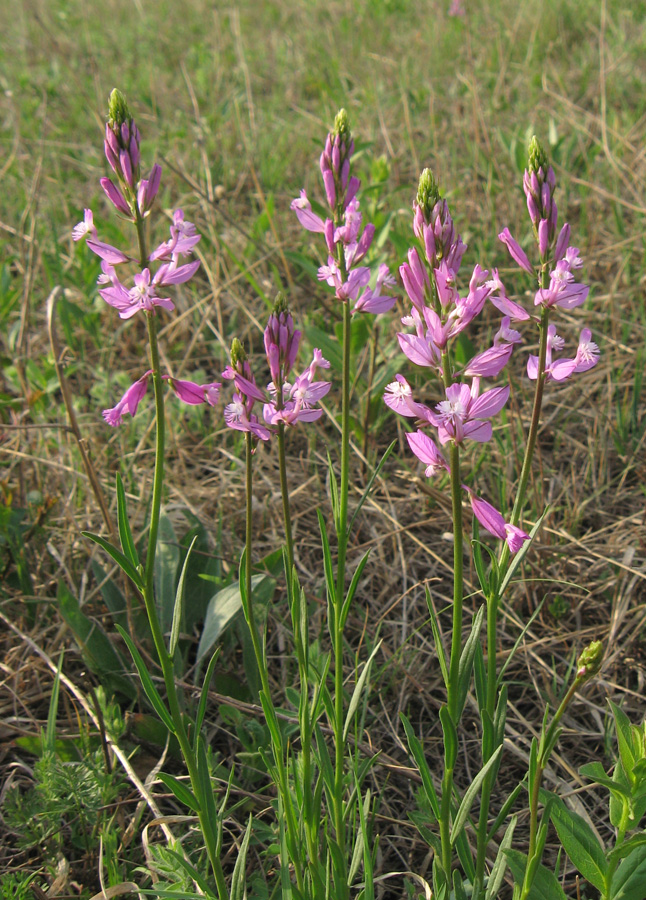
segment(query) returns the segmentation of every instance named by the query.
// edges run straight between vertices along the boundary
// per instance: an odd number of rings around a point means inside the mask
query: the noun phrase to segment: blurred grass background
[[[177,294],[179,317],[163,321],[166,360],[176,376],[217,378],[234,333],[258,350],[266,314],[277,290],[284,289],[312,344],[330,332],[338,315],[325,288],[314,279],[322,248],[296,225],[288,204],[302,187],[320,199],[318,154],[338,108],[346,107],[357,142],[356,166],[363,182],[362,208],[381,230],[373,256],[396,270],[412,240],[410,207],[421,168],[432,166],[469,248],[462,267],[498,266],[510,292],[532,300],[525,277],[512,268],[496,236],[506,224],[527,248],[531,240],[521,183],[527,138],[535,132],[549,149],[557,175],[559,212],[570,223],[592,290],[584,310],[560,315],[559,329],[571,346],[587,324],[604,355],[595,371],[549,391],[533,495],[535,513],[548,500],[553,512],[506,619],[511,647],[520,621],[546,600],[511,674],[517,687],[510,727],[522,761],[522,739],[543,717],[535,692],[553,701],[574,648],[595,637],[609,642],[604,679],[590,691],[561,744],[555,777],[577,785],[576,766],[605,748],[606,694],[623,696],[634,721],[643,717],[645,564],[643,364],[646,338],[645,275],[646,2],[465,0],[466,17],[448,16],[449,2],[390,0],[210,3],[137,0],[7,0],[0,10],[0,343],[4,371],[0,383],[1,609],[20,632],[6,630],[1,766],[13,765],[26,751],[14,739],[36,735],[47,711],[51,674],[23,638],[27,634],[52,659],[64,645],[82,673],[83,661],[55,609],[61,581],[110,632],[80,529],[102,527],[69,436],[46,328],[45,299],[56,284],[65,287],[59,323],[77,415],[112,503],[116,465],[125,473],[133,517],[143,524],[152,468],[150,418],[145,410],[113,432],[99,418],[142,368],[143,325],[120,322],[96,295],[97,258],[70,239],[71,228],[91,206],[102,238],[127,247],[132,237],[107,204],[97,180],[107,172],[101,137],[108,95],[115,85],[126,94],[143,136],[143,159],[163,164],[159,210],[180,206],[203,233],[201,276]],[[357,652],[381,630],[385,645],[367,720],[372,741],[403,763],[398,711],[408,710],[424,738],[437,739],[435,689],[439,680],[430,649],[420,582],[430,581],[440,609],[447,595],[449,504],[440,484],[427,483],[403,450],[361,522],[356,554],[371,541],[375,552],[348,643]],[[235,571],[241,536],[240,444],[209,411],[182,408],[171,413],[167,507],[179,523],[186,507],[208,524],[226,573]],[[396,348],[397,317],[357,326],[356,444],[371,463],[402,430],[384,410],[377,385],[401,370],[432,398],[422,373],[414,374]],[[321,587],[313,503],[327,503],[322,462],[335,437],[336,402],[330,394],[326,426],[294,435],[291,448],[298,551],[308,592],[320,598]],[[382,806],[383,868],[424,866],[424,846],[405,816],[415,790],[404,782]],[[489,452],[471,454],[483,494],[508,507],[521,431],[503,423]],[[277,470],[268,452],[258,459],[259,555],[280,542]],[[213,708],[213,724],[226,725],[231,759],[256,747],[251,726]],[[68,876],[67,892],[91,892],[98,858],[94,844]],[[222,696],[236,691],[239,641],[231,639],[217,686]],[[47,872],[57,864],[31,848],[6,869]],[[528,394],[520,355],[513,364],[514,409],[527,416]],[[285,655],[279,606],[269,631],[276,658]],[[70,704],[60,710],[62,733],[79,730]],[[277,691],[289,680],[289,662],[275,663]],[[592,821],[602,822],[593,791],[585,794]],[[486,316],[474,341],[485,340],[496,318]],[[162,240],[167,224],[159,214],[154,233]],[[356,482],[361,486],[366,466],[357,459]]]

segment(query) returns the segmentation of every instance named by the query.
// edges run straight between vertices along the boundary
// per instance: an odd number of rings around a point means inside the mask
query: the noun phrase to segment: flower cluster
[[[263,402],[263,417],[268,426],[294,425],[298,422],[311,422],[321,418],[322,410],[315,405],[326,396],[331,386],[329,382],[314,380],[318,368],[329,368],[329,362],[324,359],[319,348],[314,350],[312,362],[300,375],[289,381],[297,356],[302,332],[295,329],[292,316],[283,296],[279,294],[264,334],[264,344],[272,380],[265,391],[258,387],[242,345],[235,338],[231,350],[231,364],[223,373],[223,378],[233,382],[236,390],[233,401],[226,406],[224,415],[227,425],[237,430],[249,432],[259,439],[268,440],[272,433],[252,411],[256,402]]]
[[[387,405],[399,414],[416,420],[423,427],[434,426],[441,446],[449,443],[458,446],[467,440],[486,442],[491,439],[493,430],[490,419],[501,411],[509,397],[509,387],[492,388],[481,393],[481,377],[496,377],[510,359],[514,346],[521,341],[520,334],[511,327],[511,319],[529,318],[523,311],[519,315],[514,303],[507,298],[496,271],[491,279],[487,271],[476,265],[470,277],[467,296],[459,296],[457,277],[466,247],[455,229],[447,202],[440,194],[436,180],[428,168],[421,175],[416,199],[413,205],[413,228],[420,246],[409,249],[408,261],[400,267],[401,278],[412,307],[401,323],[414,328],[414,333],[398,333],[400,348],[412,363],[431,369],[442,379],[445,397],[433,409],[414,400],[412,390],[406,379],[400,374],[387,386],[384,398]],[[470,383],[455,379],[449,351],[450,344],[481,312],[487,300],[496,293],[504,298],[501,305],[493,304],[505,314],[491,347],[473,357],[464,368],[461,378],[470,378]],[[522,530],[505,522],[501,514],[464,484],[474,513],[485,529],[507,541],[512,552],[516,552],[528,537]],[[430,477],[442,471],[450,472],[449,464],[433,440],[420,429],[407,435],[411,450],[426,466],[426,475]]]
[[[71,231],[74,242],[85,238],[88,246],[101,260],[101,274],[98,279],[99,293],[106,303],[118,310],[120,318],[129,319],[141,311],[154,316],[156,306],[171,311],[176,307],[171,298],[165,295],[167,286],[189,282],[199,267],[199,261],[182,262],[182,258],[190,255],[201,238],[192,222],[185,221],[182,209],[174,211],[169,237],[145,257],[141,241],[139,259],[134,258],[114,246],[99,240],[92,211],[85,208],[84,219]],[[101,185],[108,198],[120,214],[134,223],[140,234],[144,218],[149,215],[160,186],[161,167],[155,163],[147,179],[141,179],[140,162],[140,134],[122,94],[115,88],[110,97],[104,144],[106,157],[117,179],[117,183],[106,177],[101,179]],[[202,385],[162,375],[179,399],[191,405],[206,403],[212,406],[217,402],[220,384],[215,382]],[[114,427],[121,423],[124,412],[134,416],[141,400],[145,396],[151,369],[129,387],[115,407],[102,411],[106,422]],[[132,286],[128,287],[119,279],[115,267],[125,263],[138,263],[141,269],[133,275]],[[159,264],[154,274],[148,263]]]
[[[362,229],[363,219],[357,194],[361,181],[350,173],[350,162],[354,147],[345,110],[341,110],[336,117],[333,131],[328,134],[320,159],[320,166],[327,201],[331,215],[325,220],[314,212],[305,190],[301,190],[300,196],[292,201],[291,207],[304,229],[324,235],[328,253],[327,264],[319,267],[318,278],[334,288],[336,297],[343,302],[353,301],[352,313],[383,313],[392,308],[397,298],[390,293],[397,283],[384,264],[378,269],[374,286],[370,288],[371,272],[369,267],[361,265],[369,250],[375,233],[374,225],[368,223]]]

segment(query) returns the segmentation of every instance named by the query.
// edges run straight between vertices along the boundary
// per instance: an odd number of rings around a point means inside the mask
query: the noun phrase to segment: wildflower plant
[[[412,363],[430,370],[445,398],[433,407],[417,402],[405,377],[399,374],[386,391],[384,401],[397,413],[417,423],[417,430],[406,434],[411,451],[425,464],[427,478],[444,471],[450,474],[454,539],[454,573],[451,642],[448,660],[430,601],[429,606],[436,647],[448,699],[440,714],[444,743],[443,779],[437,792],[430,777],[423,778],[428,801],[440,834],[423,831],[434,850],[433,885],[436,897],[464,896],[464,879],[476,899],[494,900],[505,873],[505,853],[511,841],[517,819],[511,818],[491,874],[486,872],[487,850],[518,796],[520,786],[512,793],[490,825],[490,800],[502,756],[508,692],[496,664],[498,611],[509,582],[545,513],[529,535],[522,527],[522,517],[538,432],[545,384],[562,381],[595,366],[599,352],[588,328],[583,328],[575,357],[553,359],[565,346],[550,318],[559,309],[572,310],[584,304],[589,288],[575,279],[582,264],[578,249],[570,245],[570,227],[566,222],[557,233],[556,178],[538,139],[532,138],[523,185],[538,252],[536,266],[506,228],[498,235],[518,267],[537,280],[534,301],[538,317],[510,299],[496,269],[490,274],[476,263],[464,297],[459,293],[458,275],[466,248],[456,232],[449,209],[430,170],[423,170],[413,208],[413,230],[420,245],[411,248],[400,272],[411,309],[401,322],[411,330],[397,334],[401,350]],[[538,327],[539,351],[527,359],[527,376],[535,382],[534,402],[521,473],[511,511],[506,517],[464,480],[461,454],[470,441],[485,443],[492,438],[492,419],[504,408],[509,396],[509,386],[481,390],[481,379],[498,378],[523,338],[511,322]],[[530,833],[528,853],[514,867],[514,900],[527,900],[539,870],[545,883],[541,859],[551,813],[548,804],[539,823],[542,774],[559,735],[558,723],[574,694],[601,666],[602,647],[597,641],[581,657],[594,656],[594,667],[583,662],[561,705],[549,723],[547,709],[541,739],[533,741],[526,787],[530,798]],[[458,795],[453,781],[458,752],[457,731],[473,675],[482,733],[481,768],[463,798]],[[468,639],[462,640],[464,556],[463,491],[474,514],[473,558],[486,606],[486,661],[479,640],[485,609],[475,614]],[[489,304],[504,315],[491,346],[460,367],[453,349],[454,340]],[[480,798],[475,860],[463,832],[478,791]],[[497,558],[490,550],[491,564],[485,567],[478,525],[503,542]],[[430,775],[419,741],[404,717],[410,750],[423,773]],[[427,432],[431,431],[448,451],[448,460]],[[456,853],[462,870],[454,868]]]
[[[364,221],[359,199],[360,181],[352,172],[354,142],[345,110],[339,111],[319,158],[328,215],[318,216],[304,190],[290,205],[303,229],[321,236],[319,280],[333,290],[342,317],[340,452],[328,462],[333,534],[319,510],[330,652],[311,658],[308,599],[299,579],[292,527],[286,445],[290,429],[316,423],[333,382],[324,377],[331,365],[316,347],[307,366],[298,363],[301,336],[285,298],[279,294],[265,330],[262,369],[236,338],[220,380],[202,384],[177,378],[161,369],[157,330],[158,317],[174,313],[173,288],[191,280],[200,264],[191,257],[201,236],[180,209],[172,213],[169,237],[149,252],[147,226],[161,182],[158,164],[142,179],[139,132],[123,95],[112,92],[105,135],[105,155],[115,177],[100,180],[105,194],[120,216],[135,226],[136,253],[101,242],[90,209],[72,233],[102,259],[98,293],[123,319],[146,320],[150,360],[116,404],[102,413],[107,424],[116,428],[127,414],[135,416],[152,381],[156,432],[155,463],[145,557],[141,560],[129,525],[124,488],[117,478],[119,548],[98,535],[88,534],[126,573],[143,599],[166,694],[159,693],[131,635],[121,629],[152,707],[179,744],[189,774],[189,785],[167,774],[160,777],[178,800],[197,816],[208,860],[206,875],[177,852],[177,862],[207,897],[241,897],[246,855],[253,830],[250,818],[230,884],[221,863],[224,805],[216,805],[202,725],[217,652],[206,672],[195,719],[188,720],[176,683],[176,654],[182,617],[184,573],[180,576],[170,634],[164,634],[156,606],[154,572],[164,478],[166,384],[182,403],[216,405],[224,392],[224,424],[245,436],[246,542],[239,566],[240,599],[259,673],[259,697],[271,742],[260,751],[275,788],[272,801],[279,840],[279,888],[285,898],[324,900],[374,897],[377,836],[373,833],[374,801],[365,781],[376,759],[360,753],[361,715],[377,643],[348,691],[344,668],[346,624],[369,554],[350,572],[347,558],[353,523],[393,447],[388,448],[350,517],[351,321],[356,314],[385,314],[394,307],[397,283],[386,265],[369,266],[375,227]],[[397,340],[407,361],[427,372],[436,401],[423,403],[401,372],[386,386],[384,403],[410,426],[406,442],[429,478],[445,473],[450,483],[454,549],[450,647],[447,653],[429,595],[430,623],[447,697],[438,714],[443,736],[442,778],[437,787],[419,738],[403,716],[409,751],[418,766],[432,823],[420,829],[433,850],[432,895],[439,900],[495,900],[509,866],[515,881],[514,900],[563,899],[562,888],[541,860],[552,816],[565,848],[587,878],[592,858],[600,873],[591,879],[606,900],[619,895],[627,876],[622,858],[640,843],[626,836],[637,813],[643,814],[643,733],[615,714],[622,758],[616,779],[594,769],[586,773],[611,790],[619,843],[609,852],[571,836],[585,830],[543,786],[543,774],[559,736],[562,716],[575,693],[599,672],[604,649],[595,641],[581,653],[571,684],[553,716],[546,708],[541,735],[532,742],[528,775],[494,811],[490,807],[503,753],[508,690],[496,661],[498,613],[508,587],[546,513],[526,532],[523,518],[545,391],[594,367],[600,354],[589,329],[582,327],[576,353],[566,357],[554,317],[583,305],[589,289],[576,278],[583,264],[566,223],[558,230],[555,174],[538,140],[532,139],[524,186],[537,252],[534,264],[506,227],[499,236],[515,263],[535,281],[533,310],[510,298],[497,272],[476,264],[466,278],[460,274],[467,249],[432,171],[422,171],[413,208],[414,243],[399,270],[408,305]],[[287,697],[293,729],[286,731],[284,705],[272,694],[263,625],[253,594],[254,521],[252,507],[254,461],[259,443],[278,455],[284,524],[284,572],[299,685]],[[471,446],[488,444],[511,392],[502,375],[529,328],[538,336],[538,354],[528,356],[525,372],[534,385],[534,400],[521,471],[507,508],[499,510],[479,487],[469,466]],[[473,685],[481,726],[481,767],[462,795],[454,777],[460,763],[458,729]],[[492,344],[462,364],[455,343],[486,309],[499,318]],[[464,636],[464,563],[470,549],[484,600]],[[529,799],[530,834],[527,854],[513,848],[514,805],[525,788]],[[480,528],[501,541],[496,552],[480,540]],[[472,510],[472,541],[466,537],[465,504]],[[270,381],[264,386],[257,373],[268,369]]]

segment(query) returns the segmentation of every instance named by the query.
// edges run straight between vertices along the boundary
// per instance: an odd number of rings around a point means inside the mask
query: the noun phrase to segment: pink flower
[[[309,422],[317,420],[322,414],[322,410],[314,408],[316,404],[326,396],[332,385],[328,382],[314,380],[318,368],[330,368],[330,363],[324,359],[320,350],[315,348],[311,364],[301,375],[296,378],[293,384],[287,382],[282,385],[282,403],[278,409],[277,385],[272,382],[269,386],[269,392],[273,395],[273,399],[264,405],[263,412],[264,418],[269,424],[275,425],[282,422],[286,425],[292,425],[300,421]]]
[[[307,197],[305,190],[301,190],[300,197],[293,200],[290,207],[295,213],[301,225],[309,231],[323,233],[325,229],[325,224],[322,218],[315,214],[312,210],[311,205]]]
[[[128,218],[132,220],[132,211],[121,190],[114,184],[110,178],[106,177],[100,179],[100,183],[106,195],[118,211]]]
[[[224,418],[227,426],[233,429],[245,432],[249,432],[259,439],[265,441],[269,440],[271,433],[267,428],[259,423],[256,415],[249,413],[243,397],[239,394],[235,393],[232,402],[227,405],[224,410]]]
[[[548,289],[539,289],[535,296],[535,306],[540,304],[546,307],[556,306],[568,310],[573,309],[583,304],[589,293],[589,286],[575,282],[571,264],[568,259],[568,253],[572,250],[571,258],[575,261],[577,269],[582,264],[580,258],[576,255],[578,252],[577,248],[568,248],[565,258],[559,260],[554,268],[550,273],[550,284]]]
[[[90,249],[103,260],[112,265],[123,263],[128,261],[129,257],[117,248],[106,243],[91,238],[91,240],[87,240],[87,244]]]
[[[499,511],[485,500],[479,497],[471,490],[463,486],[467,491],[474,515],[485,530],[497,537],[506,541],[511,552],[515,553],[520,550],[525,541],[529,539],[529,535],[521,529],[505,522],[503,517]]]
[[[509,228],[505,228],[498,236],[500,240],[504,243],[515,262],[522,268],[531,275],[535,274],[534,270],[527,256],[520,246],[510,233]]]
[[[442,446],[450,440],[460,443],[466,438],[485,443],[492,438],[492,423],[483,421],[499,412],[505,404],[509,396],[509,387],[491,389],[479,396],[479,384],[480,378],[473,378],[471,389],[467,384],[455,383],[446,389],[446,399],[435,406],[438,413],[429,413],[429,421],[438,427],[438,435]]]
[[[74,241],[78,241],[89,235],[96,240],[97,235],[97,231],[93,221],[93,215],[91,209],[84,209],[84,220],[76,225],[72,231],[72,236]]]
[[[396,280],[390,273],[387,265],[383,264],[378,269],[376,284],[374,289],[367,288],[357,300],[352,311],[353,314],[359,312],[378,314],[390,310],[396,302],[396,297],[391,295],[387,292],[396,286]]]
[[[464,372],[468,376],[475,376],[494,377],[500,373],[510,359],[514,344],[523,342],[519,332],[510,328],[510,317],[504,316],[501,326],[495,337],[493,346],[472,358]]]
[[[406,379],[401,375],[397,373],[395,381],[387,385],[384,395],[384,400],[387,406],[397,413],[404,416],[417,418],[426,419],[429,411],[427,407],[413,401],[412,389]]]
[[[428,477],[432,477],[442,470],[450,471],[449,465],[431,438],[430,438],[420,430],[406,435],[409,445],[412,451],[427,467],[424,474]]]
[[[169,376],[162,376],[168,380],[171,387],[178,398],[183,402],[192,405],[197,405],[205,403],[211,406],[216,406],[222,384],[215,382],[199,385],[194,382],[175,379]]]
[[[514,321],[519,321],[528,320],[530,316],[523,307],[508,298],[503,284],[499,277],[497,269],[494,269],[492,279],[486,283],[491,290],[489,297],[490,302],[500,311]],[[498,296],[493,296],[494,292]]]
[[[146,392],[149,378],[153,370],[149,370],[139,379],[132,384],[126,391],[120,400],[114,408],[103,410],[103,416],[106,422],[113,427],[117,426],[121,423],[123,415],[127,413],[134,417],[140,402]]]
[[[546,375],[546,381],[562,381],[567,379],[576,371],[578,363],[576,359],[565,358],[553,361],[553,352],[563,350],[565,340],[556,334],[556,325],[548,325],[548,332],[545,369]],[[530,379],[535,381],[538,376],[539,356],[530,355],[527,364],[527,374]]]
[[[591,331],[587,328],[583,328],[580,334],[580,339],[575,360],[576,364],[575,372],[578,373],[589,370],[597,364],[600,352],[597,344],[591,340]]]

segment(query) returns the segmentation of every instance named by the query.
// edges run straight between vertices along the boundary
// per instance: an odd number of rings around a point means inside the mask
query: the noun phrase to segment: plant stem
[[[457,727],[458,711],[457,707],[458,699],[458,681],[461,646],[463,611],[463,531],[461,485],[460,472],[460,453],[459,446],[451,441],[450,450],[451,487],[453,526],[454,561],[453,609],[451,650],[449,668],[449,678],[447,704],[452,718]]]
[[[547,348],[549,308],[542,306],[539,327],[539,361],[530,426],[520,478],[511,517],[510,524],[517,526],[520,521],[533,462],[533,458],[537,441],[545,382],[545,372]],[[497,644],[497,623],[499,606],[501,598],[497,593],[487,599],[487,712],[492,722],[495,715],[498,696],[498,676],[496,664]],[[473,900],[479,900],[484,883],[487,843],[487,823],[489,811],[489,804],[494,781],[494,772],[486,776],[482,786],[480,811],[478,827],[476,871]],[[504,543],[499,559],[499,570],[502,578],[509,564],[510,552],[508,545]],[[539,281],[540,287],[545,288],[549,280],[547,263],[543,261]],[[497,748],[494,741],[491,752],[495,752]],[[487,763],[489,756],[486,760],[483,752],[483,764]]]
[[[246,507],[245,530],[245,582],[246,602],[244,606],[244,612],[249,629],[263,692],[269,713],[274,718],[272,731],[280,731],[274,714],[265,656],[255,616],[252,591],[252,567],[251,563],[253,514],[252,503],[253,474],[252,469],[253,447],[253,435],[249,432],[245,432],[246,460]],[[298,827],[294,817],[291,794],[288,787],[284,764],[282,742],[278,747],[272,738],[272,747],[278,778],[277,787],[281,794],[287,825],[287,831],[292,840],[292,851],[294,840],[298,833]],[[303,880],[301,860],[295,853],[290,853],[299,892],[303,891]]]
[[[341,619],[345,590],[346,555],[348,538],[347,530],[349,465],[349,414],[350,392],[350,311],[348,303],[343,302],[343,350],[341,466],[339,494],[339,507],[336,525],[338,550],[335,607],[334,660],[334,672],[335,688],[334,705],[335,717],[334,728],[335,750],[335,808],[334,813],[336,837],[337,842],[345,860],[345,822],[343,796],[345,749],[343,738],[344,723],[343,660],[343,623]],[[347,278],[344,262],[343,278]],[[347,883],[342,887],[347,894]],[[336,885],[337,892],[342,889],[340,885]]]
[[[155,463],[148,546],[146,556],[144,585],[142,593],[154,643],[162,670],[169,708],[175,731],[188,771],[193,790],[198,796],[200,784],[195,754],[190,744],[183,719],[176,687],[173,661],[167,651],[162,628],[158,616],[154,595],[154,569],[162,496],[164,467],[165,429],[163,386],[161,376],[155,312],[151,311],[146,314],[148,330],[150,359],[154,385],[156,430]],[[202,811],[199,815],[200,824],[220,900],[228,900],[228,891],[218,853],[217,835],[213,833],[206,812]],[[136,223],[139,245],[141,267],[145,267],[147,259],[143,221],[137,210]]]
[[[536,771],[531,789],[529,805],[530,809],[530,831],[527,862],[520,900],[526,900],[531,888],[531,881],[529,881],[529,870],[532,859],[535,854],[538,829],[538,815],[539,795],[544,772],[550,757],[553,748],[555,732],[563,715],[579,686],[585,680],[576,676],[558,708],[547,731],[541,737],[538,755]]]
[[[294,559],[293,538],[286,466],[285,429],[285,425],[281,422],[278,426],[278,452],[281,490],[284,522],[285,528],[285,536],[288,565],[288,570],[286,573],[286,578],[291,579],[294,565]]]

